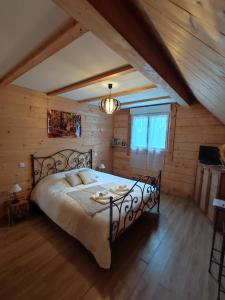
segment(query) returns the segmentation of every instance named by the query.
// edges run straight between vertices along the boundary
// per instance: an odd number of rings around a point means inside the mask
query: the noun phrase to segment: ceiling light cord
[[[111,98],[111,94],[112,84],[110,83],[109,82],[108,87],[110,92],[109,93],[109,98]]]

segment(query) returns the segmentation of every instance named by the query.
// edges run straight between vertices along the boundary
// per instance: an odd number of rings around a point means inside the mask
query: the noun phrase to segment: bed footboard
[[[145,212],[151,209],[157,205],[157,211],[159,214],[160,204],[160,196],[161,174],[161,170],[157,177],[146,176],[142,176],[137,180],[129,191],[125,195],[120,197],[115,200],[112,198],[110,198],[110,216],[109,241],[111,246],[114,241],[136,220]]]

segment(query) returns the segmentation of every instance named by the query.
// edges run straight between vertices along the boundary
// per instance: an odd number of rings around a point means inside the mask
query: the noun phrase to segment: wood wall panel
[[[203,144],[210,145],[219,145],[225,143],[225,126],[200,104],[196,104],[186,108],[179,106],[176,107],[176,115],[174,107],[170,115],[176,120],[173,119],[174,133],[170,135],[169,150],[166,156],[162,179],[162,188],[164,192],[189,198],[193,198],[194,189],[198,157],[199,145]],[[117,147],[113,151],[113,172],[122,176],[131,177],[135,173],[146,174],[146,170],[136,169],[132,169],[129,162],[130,160],[130,156],[126,154],[126,151],[121,152]],[[114,133],[117,132],[117,128],[120,128],[120,132],[128,130],[128,122],[129,110],[126,110],[126,117],[125,115],[125,111],[116,113],[114,117]],[[126,135],[124,135],[124,139],[126,140]],[[127,124],[123,123],[127,120]],[[171,143],[173,146],[171,149]]]
[[[58,97],[48,97],[44,94],[13,86],[5,88],[0,88],[0,95],[0,167],[1,171],[0,176],[0,194],[3,195],[9,190],[13,183],[17,182],[21,185],[23,189],[29,191],[31,187],[31,173],[30,154],[47,155],[66,148],[70,148],[85,151],[92,148],[94,152],[93,158],[94,162],[94,168],[99,162],[103,162],[107,166],[107,170],[111,172],[112,164],[111,150],[112,128],[112,117],[98,111],[98,109],[75,103],[74,101],[65,99]],[[82,136],[80,139],[70,138],[47,138],[47,109],[55,109],[64,111],[80,113],[82,117]],[[25,162],[25,168],[23,169],[18,167],[19,162]]]

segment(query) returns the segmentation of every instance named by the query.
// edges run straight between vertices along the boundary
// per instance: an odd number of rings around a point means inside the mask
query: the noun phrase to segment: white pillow
[[[78,173],[82,172],[86,172],[87,171],[89,172],[94,176],[92,177],[97,178],[97,175],[95,170],[90,168],[80,168],[82,169],[77,169]]]
[[[88,184],[92,183],[97,182],[95,173],[94,174],[93,170],[85,170],[78,173],[78,174],[81,179],[83,184]]]
[[[78,185],[82,184],[82,180],[81,179],[78,175],[78,173],[75,173],[71,174],[67,174],[65,175],[66,179],[72,187],[74,187]]]

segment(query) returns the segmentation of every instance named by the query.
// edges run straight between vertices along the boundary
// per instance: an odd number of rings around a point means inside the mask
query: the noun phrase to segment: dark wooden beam
[[[139,71],[152,82],[160,87],[177,102],[181,105],[187,106],[195,99],[191,91],[171,59],[168,53],[163,46],[156,32],[153,34],[154,29],[148,26],[139,12],[136,12],[136,7],[128,0],[109,0],[105,1],[71,0],[52,0],[57,4],[81,24],[92,32],[108,46],[135,68]],[[153,45],[156,41],[157,45]],[[151,65],[155,66],[155,70]]]
[[[109,80],[122,75],[135,71],[135,69],[130,65],[124,65],[126,66],[119,67],[115,69],[99,74],[69,85],[52,91],[47,93],[47,95],[51,96],[64,93],[81,88],[100,82],[107,80]]]
[[[150,20],[146,21],[146,19],[134,1],[130,0],[120,1],[122,0],[88,0],[101,15],[125,38],[145,60],[185,101],[190,103],[196,100],[193,94],[176,65],[173,59]]]

